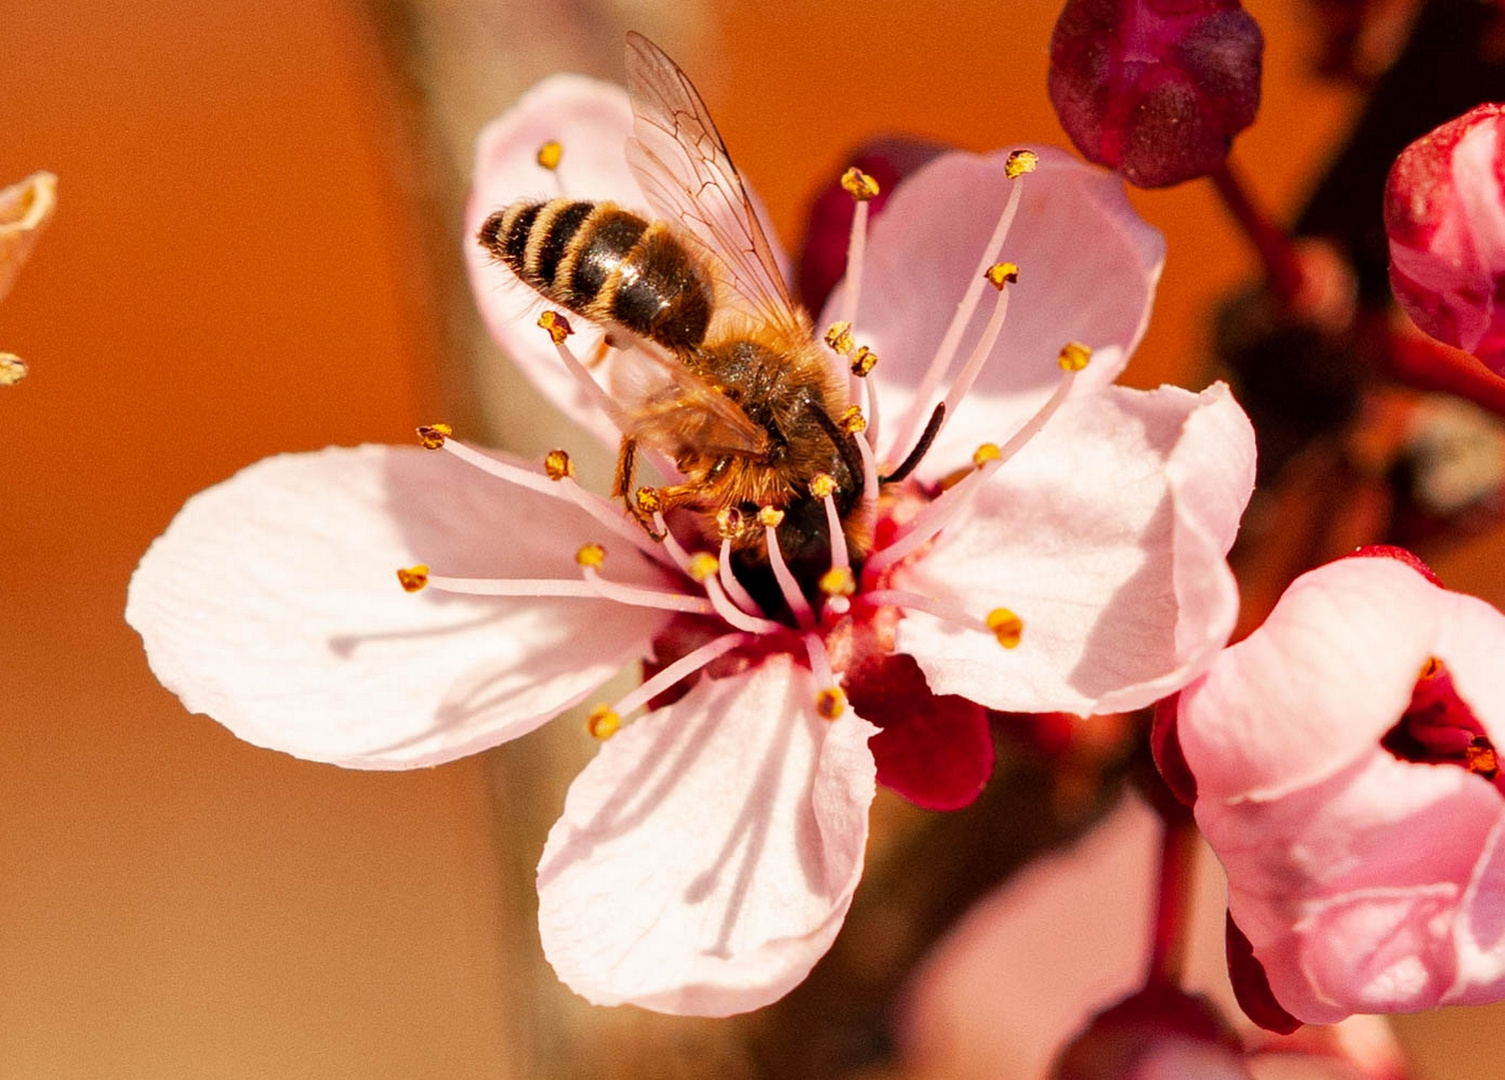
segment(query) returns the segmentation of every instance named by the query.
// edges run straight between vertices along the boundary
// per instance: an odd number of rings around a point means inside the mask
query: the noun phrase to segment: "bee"
[[[824,473],[835,481],[834,499],[852,560],[859,562],[872,543],[863,509],[864,469],[855,435],[837,421],[849,408],[846,384],[825,348],[816,341],[810,316],[792,301],[748,193],[699,94],[678,66],[653,44],[634,32],[627,37],[627,84],[635,122],[626,157],[656,219],[607,203],[563,198],[518,201],[490,215],[478,234],[484,249],[542,297],[601,325],[621,352],[613,362],[610,392],[627,414],[612,493],[652,532],[652,511],[690,510],[707,536],[729,536],[737,567],[756,573],[768,560],[759,511],[769,506],[784,513],[777,532],[780,552],[805,585],[830,565],[831,538],[824,502],[811,494],[811,482]],[[683,477],[643,499],[632,489],[640,446],[654,449],[672,460]]]

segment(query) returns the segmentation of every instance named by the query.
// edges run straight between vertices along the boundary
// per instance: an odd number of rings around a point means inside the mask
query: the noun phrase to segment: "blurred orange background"
[[[0,508],[7,565],[0,606],[0,1077],[425,1077],[520,1076],[507,1049],[519,957],[510,927],[530,902],[503,887],[494,841],[495,807],[481,759],[406,775],[349,773],[245,746],[159,688],[121,611],[134,563],[187,497],[264,455],[337,443],[409,440],[414,425],[468,405],[438,393],[446,342],[419,248],[459,251],[458,223],[436,242],[408,191],[411,171],[373,10],[354,0],[72,2],[48,6],[0,0],[6,75],[0,185],[44,167],[60,175],[59,213],[0,313],[0,345],[29,361],[31,377],[0,395]],[[555,19],[587,20],[580,33],[610,40],[640,14],[699,84],[741,166],[765,197],[786,240],[796,237],[805,201],[862,136],[901,129],[981,149],[1005,143],[1063,141],[1042,89],[1056,1],[887,5],[728,3],[671,10],[627,1],[604,5],[476,4],[499,40]],[[1201,360],[1209,302],[1254,268],[1207,189],[1136,195],[1143,212],[1168,233],[1170,256],[1150,337],[1129,371],[1136,385],[1191,378]],[[1354,103],[1306,77],[1298,0],[1249,3],[1269,36],[1264,112],[1236,153],[1272,210],[1293,208]],[[1462,1068],[1467,1021],[1432,1023],[1434,1053]],[[535,795],[549,818],[565,792],[542,784]],[[593,73],[617,77],[594,52]]]

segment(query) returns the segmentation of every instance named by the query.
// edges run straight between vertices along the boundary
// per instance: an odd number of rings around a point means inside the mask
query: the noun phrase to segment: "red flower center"
[[[1459,766],[1480,776],[1505,794],[1505,777],[1501,773],[1497,751],[1470,707],[1457,693],[1451,675],[1442,661],[1434,657],[1429,659],[1419,675],[1408,707],[1398,722],[1381,740],[1381,745],[1400,760],[1418,763]]]

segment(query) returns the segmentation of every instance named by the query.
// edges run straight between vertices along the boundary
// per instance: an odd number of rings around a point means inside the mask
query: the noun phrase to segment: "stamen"
[[[614,735],[620,727],[621,721],[620,715],[607,706],[603,705],[594,708],[588,716],[586,725],[588,733],[594,738],[600,741],[604,741]]]
[[[940,495],[915,518],[908,530],[889,546],[873,554],[868,561],[867,567],[874,572],[883,570],[910,554],[932,538],[959,513],[976,490],[1043,428],[1045,424],[1067,399],[1079,369],[1063,367],[1063,374],[1050,398],[997,451],[996,457],[989,452],[978,467]]]
[[[627,716],[679,682],[703,668],[726,653],[748,641],[748,635],[738,632],[721,636],[694,650],[661,670],[624,696],[614,705],[606,709],[605,713],[615,713],[619,717]]]
[[[835,720],[846,711],[846,695],[837,683],[823,642],[819,634],[811,633],[803,637],[813,676],[818,688],[815,704],[817,714],[827,720]]]
[[[845,319],[833,323],[826,331],[823,340],[831,349],[841,355],[852,355],[855,349],[855,342],[850,321]]]
[[[707,599],[645,588],[609,581],[601,577],[597,567],[586,565],[583,569],[584,580],[601,596],[630,606],[645,607],[696,614],[713,614],[714,608]]]
[[[558,170],[562,157],[562,145],[556,140],[549,140],[540,146],[536,159],[540,166],[550,171]]]
[[[592,542],[584,545],[578,549],[575,557],[577,564],[584,568],[598,568],[603,565],[606,552],[602,545]]]
[[[876,505],[880,490],[880,485],[876,460],[872,447],[867,439],[857,439],[856,441],[863,464],[863,500],[870,512]]]
[[[777,527],[783,520],[785,513],[769,505],[760,509],[759,518],[764,527],[766,543],[770,564],[782,595],[800,627],[809,628],[815,625],[814,613],[785,562],[777,540]]]
[[[881,192],[880,186],[874,178],[853,165],[845,171],[840,181],[842,187],[855,201],[860,206],[874,198]]]
[[[429,574],[426,584],[435,590],[457,594],[485,596],[552,597],[570,597],[600,599],[601,592],[582,579],[482,579],[460,578]]]
[[[986,618],[986,625],[994,634],[1000,645],[1007,649],[1013,649],[1020,643],[1024,624],[1016,614],[1007,608],[998,608],[989,612]]]
[[[549,479],[557,482],[575,475],[575,471],[572,461],[567,452],[561,449],[556,449],[548,453],[544,460],[545,472]]]
[[[996,301],[988,322],[972,353],[944,399],[946,418],[952,416],[963,398],[970,389],[992,351],[1004,324],[1008,309],[1011,291],[1004,286],[1018,281],[1018,267],[1011,263],[996,263],[984,275],[996,290]]]
[[[655,527],[664,538],[664,546],[686,575],[705,588],[712,607],[722,619],[738,629],[751,633],[763,634],[782,629],[781,624],[758,617],[738,608],[723,590],[719,579],[720,567],[718,559],[708,552],[688,553],[678,542],[669,529],[661,512],[654,511],[653,518]],[[756,603],[749,603],[751,610],[758,611]]]
[[[413,593],[421,590],[429,583],[429,566],[425,564],[418,564],[409,568],[400,568],[395,572],[401,586],[406,592]]]
[[[852,405],[838,418],[837,425],[843,432],[849,435],[856,435],[866,430],[867,422],[859,405]]]
[[[858,347],[852,355],[850,367],[852,374],[865,378],[871,372],[878,362],[878,355],[865,345]]]
[[[6,352],[0,352],[0,386],[6,387],[15,385],[25,378],[29,369],[23,360],[15,354]]]
[[[736,577],[731,565],[732,548],[730,538],[723,538],[718,562],[720,580],[728,596],[741,610],[753,614],[762,614],[761,607]]]
[[[567,319],[560,313],[551,310],[543,312],[538,321],[538,325],[546,330],[567,370],[585,392],[591,403],[600,408],[617,429],[624,434],[630,429],[631,421],[622,407],[610,397],[568,346],[565,340],[574,332]]]
[[[421,444],[425,449],[432,450],[443,448],[447,439],[453,436],[453,430],[450,425],[443,423],[437,423],[432,425],[424,425],[417,428],[417,433]]]
[[[553,451],[545,461],[545,474],[539,474],[491,457],[452,438],[446,424],[418,429],[426,447],[431,433],[435,448],[443,448],[467,463],[490,475],[532,491],[568,501],[579,507],[594,519],[661,565],[670,565],[669,561],[649,536],[624,516],[617,504],[585,490],[572,478],[573,469],[564,451]],[[556,478],[552,473],[559,465],[556,454],[564,458],[568,469]]]
[[[893,446],[903,446],[910,443],[936,389],[950,365],[981,294],[986,272],[996,260],[995,254],[1004,243],[1021,201],[1023,188],[1022,176],[1033,168],[1038,158],[1029,151],[1017,151],[1010,155],[1005,165],[1005,175],[1011,182],[1011,190],[993,233],[983,249],[976,269],[899,428]]]
[[[1008,608],[998,608],[990,611],[985,620],[977,619],[960,608],[932,597],[906,590],[882,589],[866,591],[861,598],[872,605],[896,607],[907,610],[923,612],[943,621],[974,631],[993,635],[1002,647],[1012,650],[1020,643],[1023,629],[1023,621]]]

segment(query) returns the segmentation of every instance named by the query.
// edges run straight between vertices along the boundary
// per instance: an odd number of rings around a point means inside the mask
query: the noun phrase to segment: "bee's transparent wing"
[[[687,451],[705,455],[761,455],[768,449],[768,434],[735,403],[676,358],[662,352],[651,342],[639,342],[616,355],[610,369],[610,396],[622,406],[629,424],[623,433],[673,457]]]
[[[703,256],[718,262],[724,284],[720,301],[756,323],[780,332],[793,341],[809,338],[808,317],[791,300],[776,261],[740,177],[699,94],[677,64],[640,34],[628,33],[626,57],[627,85],[635,117],[634,132],[626,147],[627,160],[654,212],[676,227],[678,236],[694,241]]]

